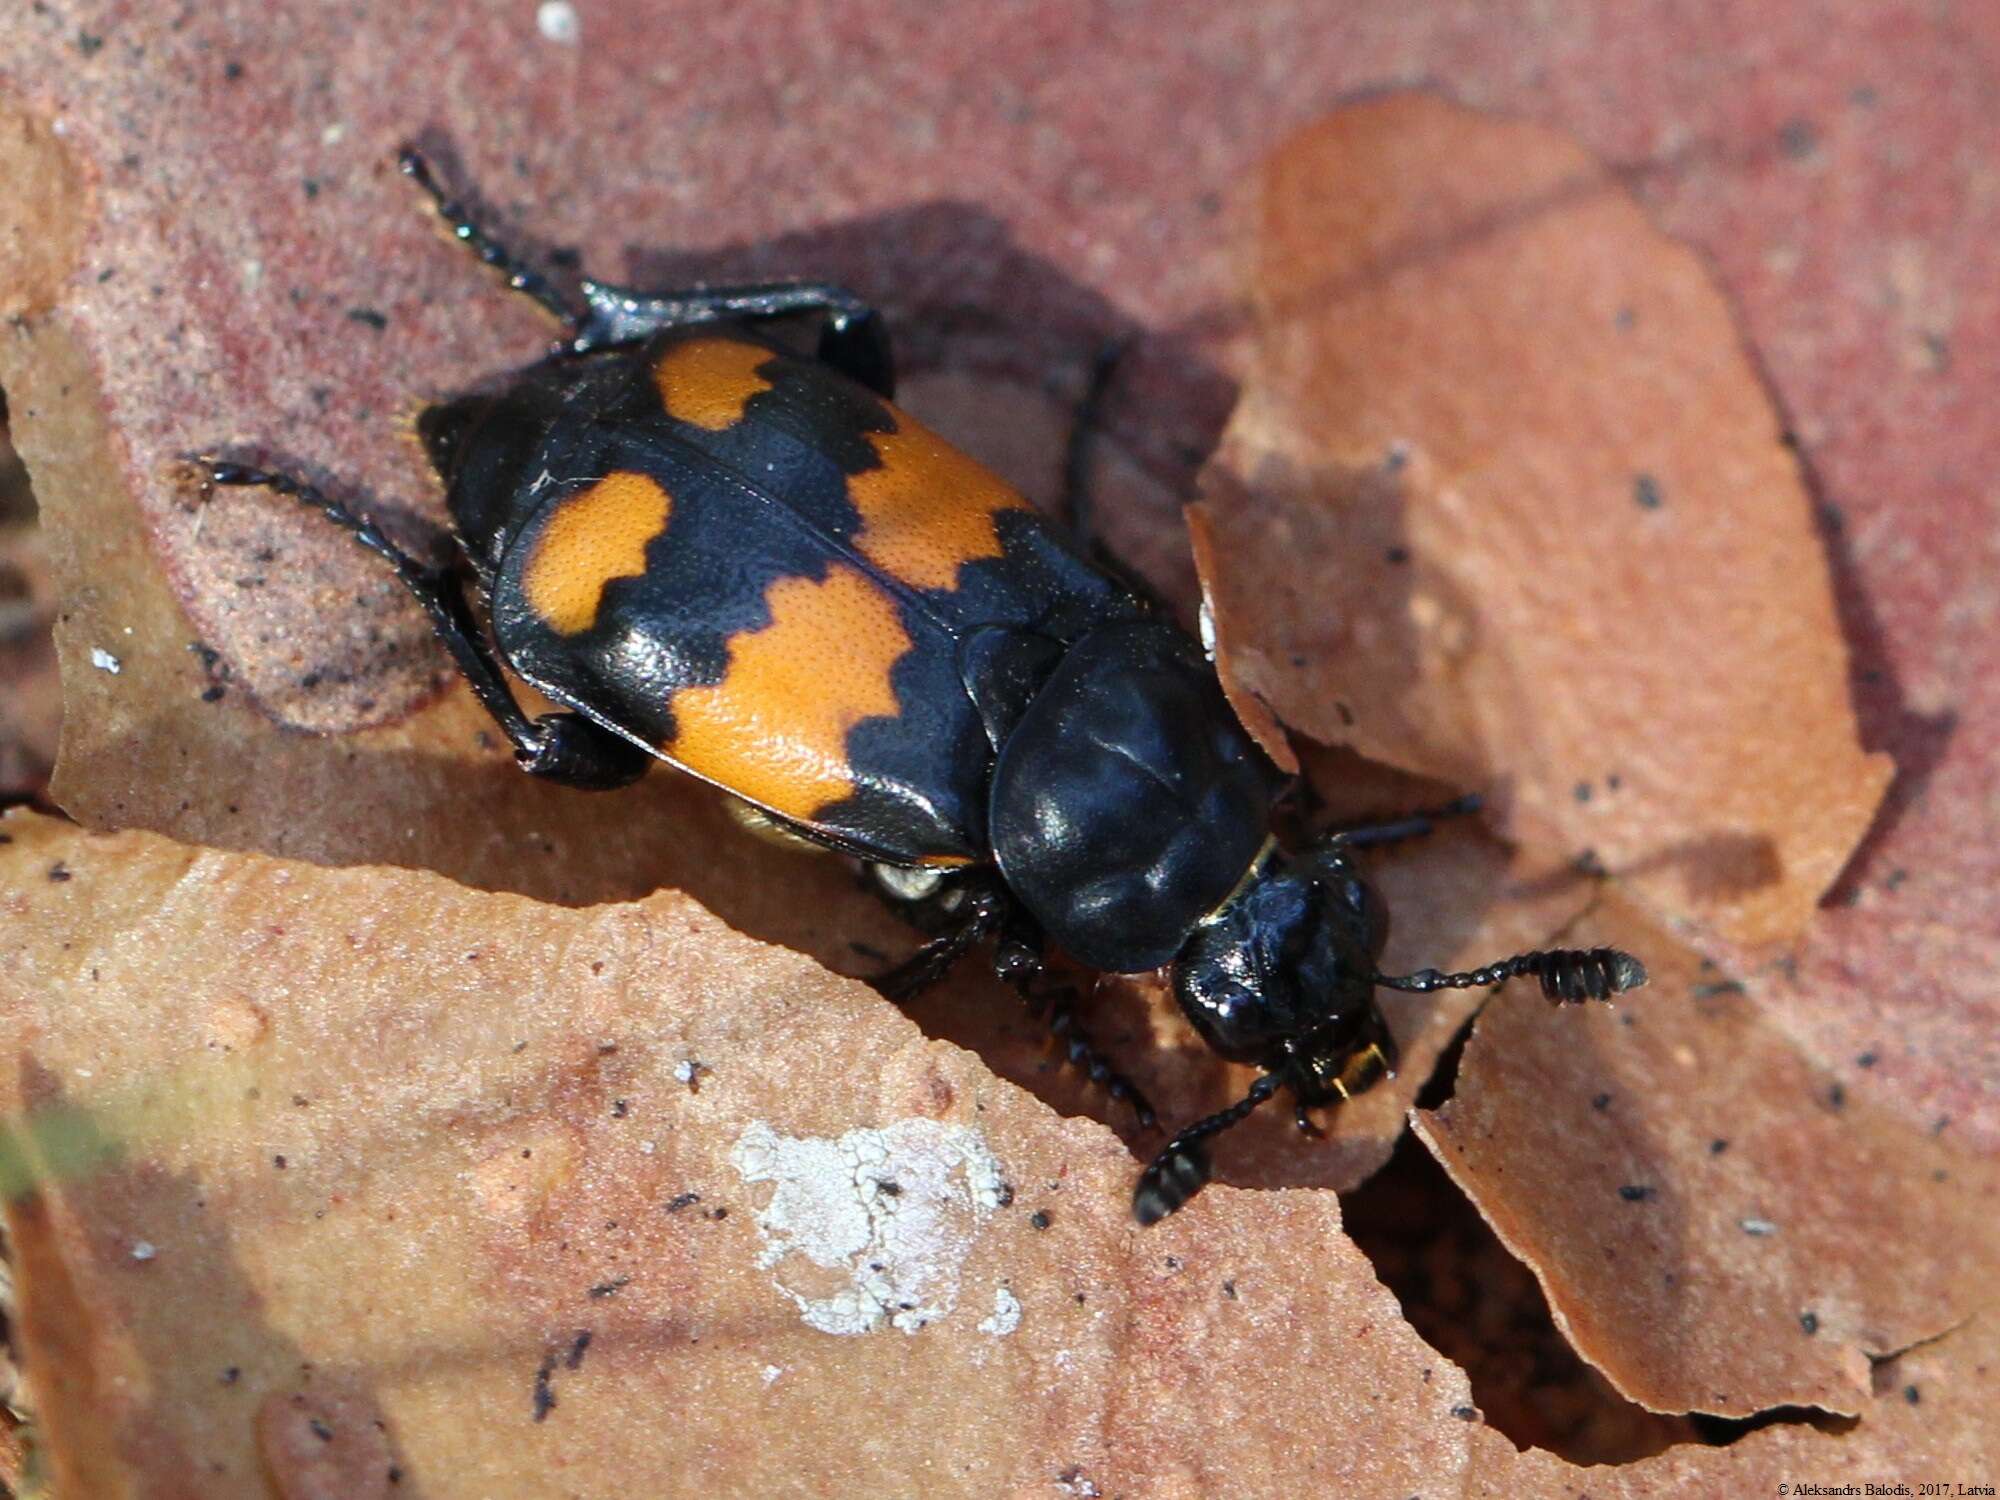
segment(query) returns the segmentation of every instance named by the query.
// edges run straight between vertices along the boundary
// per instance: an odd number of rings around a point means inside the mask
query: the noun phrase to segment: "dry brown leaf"
[[[1773,1496],[1802,1493],[1808,1483],[1836,1491],[1847,1485],[1905,1485],[1914,1497],[1923,1482],[1970,1486],[1987,1484],[2000,1457],[1991,1411],[1992,1380],[2000,1368],[2000,1321],[1983,1314],[1936,1341],[1876,1365],[1860,1420],[1847,1431],[1823,1432],[1803,1423],[1778,1423],[1747,1434],[1727,1447],[1684,1444],[1651,1458],[1621,1466],[1580,1468],[1538,1451],[1517,1452],[1489,1428],[1475,1433],[1469,1478],[1459,1491],[1467,1500],[1528,1497],[1568,1500],[1675,1500],[1684,1496]]]
[[[1653,985],[1618,1006],[1557,1013],[1517,986],[1482,1011],[1466,1048],[1451,1102],[1417,1116],[1417,1131],[1511,1249],[1537,1271],[1555,1317],[1576,1349],[1628,1397],[1653,1409],[1741,1416],[1787,1404],[1858,1413],[1871,1396],[1871,1362],[1951,1329],[1992,1301],[1990,1236],[1973,1228],[2000,1212],[2000,1178],[1984,1163],[1848,1094],[1830,1074],[1809,1064],[1736,984],[1615,897],[1567,936],[1582,945],[1605,943],[1647,954]]]
[[[391,869],[339,871],[190,849],[145,834],[95,835],[17,814],[0,857],[0,1013],[22,1052],[7,1086],[8,1227],[43,1453],[65,1493],[246,1495],[285,1494],[545,1495],[552,1474],[576,1489],[664,1494],[839,1493],[1291,1495],[1314,1483],[1358,1496],[1452,1493],[1681,1493],[1781,1471],[1916,1473],[1924,1456],[1979,1470],[1992,1318],[1879,1366],[1853,1434],[1779,1426],[1725,1450],[1688,1445],[1619,1470],[1583,1470],[1510,1446],[1479,1424],[1460,1371],[1418,1342],[1345,1235],[1331,1194],[1210,1192],[1159,1230],[1136,1231],[1126,1215],[1132,1162],[1098,1126],[1060,1120],[808,960],[740,938],[677,895],[576,912]]]
[[[1563,136],[1414,94],[1358,105],[1293,139],[1264,168],[1255,288],[1262,325],[1254,370],[1210,477],[1212,513],[1197,525],[1228,536],[1203,561],[1225,677],[1237,702],[1254,697],[1299,731],[1395,765],[1493,792],[1513,837],[1551,855],[1593,853],[1658,913],[1693,919],[1741,943],[1795,937],[1870,820],[1892,767],[1858,750],[1841,638],[1804,486],[1723,298],[1693,252],[1658,233],[1610,172]]]
[[[266,1464],[288,1494],[365,1493],[366,1468],[395,1464],[422,1495],[546,1495],[550,1474],[593,1493],[1044,1493],[1289,1493],[1290,1475],[1346,1474],[1360,1492],[1406,1494],[1464,1463],[1464,1377],[1418,1342],[1344,1235],[1333,1196],[1210,1192],[1161,1231],[1139,1232],[1128,1218],[1132,1160],[1101,1127],[1062,1120],[807,959],[739,937],[679,895],[576,912],[389,869],[332,871],[16,816],[5,823],[0,1010],[21,1054],[4,1090],[11,1122],[9,1231],[42,1431],[74,1493],[258,1494]]]

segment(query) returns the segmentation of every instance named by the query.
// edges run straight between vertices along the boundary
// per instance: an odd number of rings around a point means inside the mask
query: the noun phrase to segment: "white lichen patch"
[[[536,17],[537,28],[542,37],[549,41],[566,45],[576,45],[580,39],[581,22],[575,5],[566,0],[545,0],[537,6]]]
[[[1004,1337],[1014,1332],[1020,1324],[1022,1312],[1021,1303],[1007,1287],[996,1288],[993,1313],[979,1323],[978,1328],[980,1332],[997,1337]]]
[[[764,1245],[757,1264],[779,1270],[773,1284],[796,1304],[808,1326],[833,1334],[863,1334],[885,1323],[912,1334],[949,1313],[955,1304],[962,1266],[983,1221],[1005,1201],[1007,1190],[1000,1168],[979,1132],[969,1127],[913,1117],[878,1129],[854,1130],[836,1139],[784,1137],[762,1120],[748,1125],[732,1149],[731,1162],[746,1184],[773,1183],[772,1198],[756,1215]]]

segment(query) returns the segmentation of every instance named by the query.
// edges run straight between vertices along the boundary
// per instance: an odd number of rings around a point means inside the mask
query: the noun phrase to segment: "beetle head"
[[[1210,1045],[1223,1056],[1281,1071],[1307,1104],[1358,1091],[1374,1081],[1391,1061],[1387,1033],[1373,998],[1376,963],[1386,937],[1386,912],[1379,898],[1358,873],[1346,848],[1334,841],[1295,857],[1267,851],[1233,895],[1194,932],[1172,965],[1176,999]]]

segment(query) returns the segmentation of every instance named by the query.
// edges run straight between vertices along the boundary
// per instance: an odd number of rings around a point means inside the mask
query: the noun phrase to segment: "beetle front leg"
[[[530,719],[517,704],[498,658],[470,611],[459,577],[451,570],[425,565],[401,549],[375,524],[306,481],[281,473],[214,459],[198,459],[205,484],[267,488],[316,509],[389,563],[398,578],[422,606],[463,677],[513,746],[517,763],[527,773],[573,788],[605,791],[631,784],[650,767],[653,758],[646,751],[575,713],[559,712]]]

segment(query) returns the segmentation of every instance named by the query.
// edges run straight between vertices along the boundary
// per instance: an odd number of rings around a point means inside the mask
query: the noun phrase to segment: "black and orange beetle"
[[[1102,972],[1168,970],[1183,1011],[1218,1054],[1265,1070],[1239,1104],[1181,1130],[1140,1176],[1133,1210],[1147,1224],[1182,1206],[1208,1178],[1206,1141],[1285,1088],[1303,1110],[1359,1093],[1394,1068],[1394,1045],[1373,990],[1487,986],[1533,974],[1551,1000],[1604,999],[1645,982],[1641,964],[1615,949],[1526,953],[1470,972],[1379,973],[1387,915],[1355,864],[1355,849],[1423,831],[1425,815],[1331,834],[1292,854],[1269,831],[1283,779],[1237,720],[1201,647],[1011,488],[893,405],[893,363],[882,318],[841,287],[789,283],[647,294],[583,279],[574,299],[519,262],[439,189],[422,158],[402,158],[457,237],[566,324],[570,338],[503,388],[430,407],[418,423],[491,627],[481,628],[456,574],[415,561],[370,523],[303,480],[222,460],[202,460],[209,483],[266,486],[316,507],[390,561],[531,774],[580,788],[618,788],[661,759],[727,790],[780,830],[864,861],[887,896],[933,938],[876,983],[894,998],[911,996],[988,937],[998,973],[1051,1013],[1075,1060],[1153,1123],[1146,1101],[1099,1057],[1043,974],[1049,948]],[[775,319],[816,318],[817,354],[802,358],[768,335]],[[567,709],[529,719],[509,690],[510,671]]]

